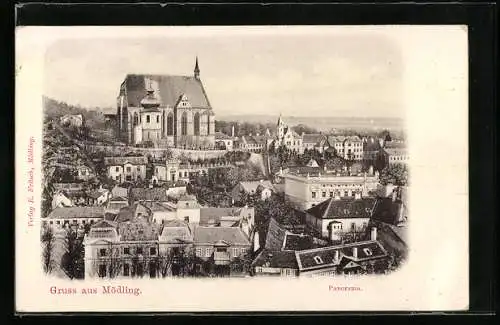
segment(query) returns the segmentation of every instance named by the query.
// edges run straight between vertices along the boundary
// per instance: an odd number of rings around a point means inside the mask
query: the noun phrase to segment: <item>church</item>
[[[129,74],[121,84],[117,104],[117,119],[118,135],[120,140],[129,144],[164,148],[169,147],[174,147],[192,149],[209,149],[215,146],[215,115],[209,101],[201,79],[197,57],[193,76],[159,75],[145,75]]]

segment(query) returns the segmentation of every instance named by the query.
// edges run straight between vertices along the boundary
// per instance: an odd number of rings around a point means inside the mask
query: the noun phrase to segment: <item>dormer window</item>
[[[314,256],[314,260],[316,263],[316,264],[320,265],[318,264],[322,264],[324,263],[321,257],[319,256]]]
[[[372,250],[369,248],[364,248],[363,251],[367,256],[372,256],[373,254]]]

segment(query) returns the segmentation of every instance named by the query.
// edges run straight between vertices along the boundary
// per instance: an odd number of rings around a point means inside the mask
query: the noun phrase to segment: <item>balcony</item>
[[[215,265],[226,265],[230,264],[230,256],[228,252],[214,252],[214,261]]]

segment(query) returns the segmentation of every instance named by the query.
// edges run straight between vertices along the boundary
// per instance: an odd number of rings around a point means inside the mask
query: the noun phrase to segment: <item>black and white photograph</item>
[[[285,287],[314,282],[303,294],[314,295],[321,285],[321,296],[347,302],[341,308],[356,309],[356,296],[377,297],[384,289],[395,307],[441,305],[435,301],[419,302],[419,290],[441,295],[457,282],[435,285],[435,279],[446,277],[424,261],[437,258],[423,251],[449,252],[467,233],[466,208],[458,198],[466,189],[461,187],[466,176],[466,133],[456,131],[453,139],[448,141],[446,127],[466,127],[467,98],[460,96],[466,76],[466,54],[444,63],[443,57],[461,47],[463,31],[457,27],[447,34],[424,28],[371,26],[209,27],[56,27],[57,37],[42,29],[38,32],[36,64],[19,65],[19,79],[30,68],[38,73],[26,81],[25,87],[38,87],[39,112],[31,114],[33,133],[26,130],[31,166],[27,176],[34,196],[28,197],[28,230],[40,249],[30,253],[29,268],[50,298],[107,299],[103,305],[123,308],[128,296],[156,296],[168,291],[170,299],[153,303],[152,309],[181,308],[173,292],[185,292],[184,284],[194,281],[200,293],[191,306],[201,306],[200,300],[211,300],[217,310],[246,290],[270,288],[269,300],[286,295]],[[435,108],[446,101],[462,103],[453,115]],[[425,277],[420,288],[408,275],[417,273]],[[240,308],[257,298],[248,296],[230,308]],[[433,165],[446,158],[454,162],[449,169]],[[282,301],[272,308],[299,308],[294,303]],[[24,59],[36,61],[26,41]],[[309,308],[329,309],[327,299]],[[453,273],[450,281],[466,281],[461,273]],[[443,116],[450,116],[448,125],[436,127]],[[394,303],[397,292],[410,296]],[[366,298],[376,308],[385,302]],[[453,294],[459,306],[467,298]],[[462,257],[448,267],[458,270]],[[443,243],[439,248],[429,248],[437,239]],[[91,310],[100,308],[94,299]],[[449,303],[447,292],[441,302]],[[448,181],[439,182],[436,173]],[[430,91],[430,83],[440,86]],[[421,48],[424,41],[431,50]],[[436,137],[429,132],[444,132]]]

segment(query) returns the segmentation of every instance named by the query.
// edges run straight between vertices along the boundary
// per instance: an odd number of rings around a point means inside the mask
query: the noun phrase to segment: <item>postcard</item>
[[[168,27],[18,27],[16,31],[16,309],[17,313],[43,312],[136,312],[465,311],[468,307],[468,62],[466,26],[284,26]]]

